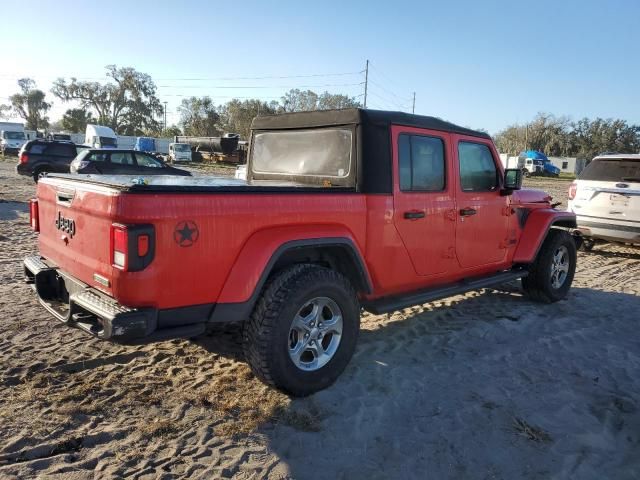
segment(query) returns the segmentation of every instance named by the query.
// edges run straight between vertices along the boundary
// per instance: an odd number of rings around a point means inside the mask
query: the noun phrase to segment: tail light
[[[34,232],[39,232],[39,216],[38,199],[31,199],[29,202],[30,224]]]
[[[568,198],[569,200],[573,200],[575,198],[577,191],[577,182],[574,181],[569,187],[568,192]]]
[[[19,159],[19,163],[21,164],[25,164],[29,161],[29,157],[27,153],[23,151],[24,152],[20,153]]]
[[[111,229],[111,244],[110,253],[112,265],[120,270],[132,272],[142,270],[148,266],[154,258],[155,252],[155,230],[153,225],[134,225],[112,224]]]

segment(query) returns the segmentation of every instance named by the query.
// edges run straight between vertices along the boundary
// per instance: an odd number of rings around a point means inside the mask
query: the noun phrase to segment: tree
[[[182,131],[181,130],[178,126],[174,125],[172,125],[166,129],[161,132],[161,137],[166,138],[172,138],[176,136],[182,135]]]
[[[634,153],[640,150],[640,125],[629,125],[626,121],[618,119],[605,119],[598,118],[593,121],[585,118],[573,123],[568,117],[558,117],[540,112],[532,122],[522,125],[512,125],[495,135],[495,141],[499,151],[516,156],[521,151],[530,149],[541,151],[550,156],[575,156],[589,160],[598,154],[606,151],[624,153]]]
[[[239,133],[241,137],[246,139],[249,136],[251,123],[254,117],[261,115],[267,115],[276,113],[278,108],[277,102],[268,103],[257,99],[251,99],[242,101],[234,99],[219,108],[220,120],[219,124],[221,129],[225,132]]]
[[[62,117],[61,124],[62,129],[74,133],[85,133],[87,124],[96,123],[96,121],[93,117],[90,111],[83,109],[68,109]]]
[[[317,109],[320,110],[336,109],[355,108],[363,106],[357,101],[355,97],[350,97],[346,95],[340,94],[331,94],[326,91],[319,96],[318,101]]]
[[[178,107],[178,111],[180,114],[180,123],[185,135],[194,136],[215,136],[220,135],[221,131],[218,127],[218,122],[220,118],[215,106],[209,97],[192,97],[183,99],[181,103]]]
[[[14,113],[25,120],[27,129],[34,130],[46,128],[48,124],[48,118],[46,115],[52,104],[45,101],[45,93],[41,90],[37,89],[34,81],[29,78],[21,78],[17,83],[22,91],[9,97],[10,105],[0,105],[0,113],[3,116]]]
[[[69,83],[63,77],[56,80],[52,89],[54,95],[64,101],[78,100],[83,109],[93,109],[97,115],[97,123],[109,126],[114,129],[117,133],[127,135],[138,135],[148,132],[160,132],[160,122],[156,119],[162,114],[163,110],[160,100],[156,97],[156,86],[151,77],[130,67],[124,67],[119,69],[114,65],[108,65],[106,76],[111,80],[103,84],[98,82],[80,81],[73,77]]]

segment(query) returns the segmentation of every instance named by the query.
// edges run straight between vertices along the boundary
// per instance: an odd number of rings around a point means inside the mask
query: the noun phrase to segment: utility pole
[[[416,94],[417,93],[413,92],[413,101],[412,110],[412,114],[415,114],[415,100]]]
[[[367,100],[368,80],[369,60],[367,58],[366,62],[365,75],[365,81],[364,100],[364,107],[366,110],[367,106]]]
[[[167,125],[167,101],[164,101],[164,130],[166,133]]]

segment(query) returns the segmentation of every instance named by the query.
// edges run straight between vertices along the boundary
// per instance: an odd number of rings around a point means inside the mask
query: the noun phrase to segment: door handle
[[[421,211],[408,211],[404,212],[404,217],[405,219],[416,220],[420,218],[424,218],[425,216],[425,212]]]
[[[476,214],[477,212],[475,209],[471,208],[464,208],[459,211],[461,216],[471,216]]]

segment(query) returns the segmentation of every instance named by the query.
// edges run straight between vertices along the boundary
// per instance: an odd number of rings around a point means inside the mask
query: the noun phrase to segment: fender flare
[[[336,246],[345,248],[357,268],[365,293],[373,292],[373,285],[361,250],[350,232],[344,228],[333,226],[320,225],[316,226],[284,227],[264,230],[257,232],[249,238],[242,248],[227,277],[210,318],[210,322],[225,322],[242,321],[248,318],[276,264],[288,252],[305,247],[332,247]]]
[[[563,211],[559,211],[549,208],[533,209],[529,214],[520,237],[520,241],[513,257],[513,262],[527,264],[534,261],[542,244],[546,238],[550,229],[554,227],[561,227],[571,229],[577,227],[576,216],[573,212]]]

